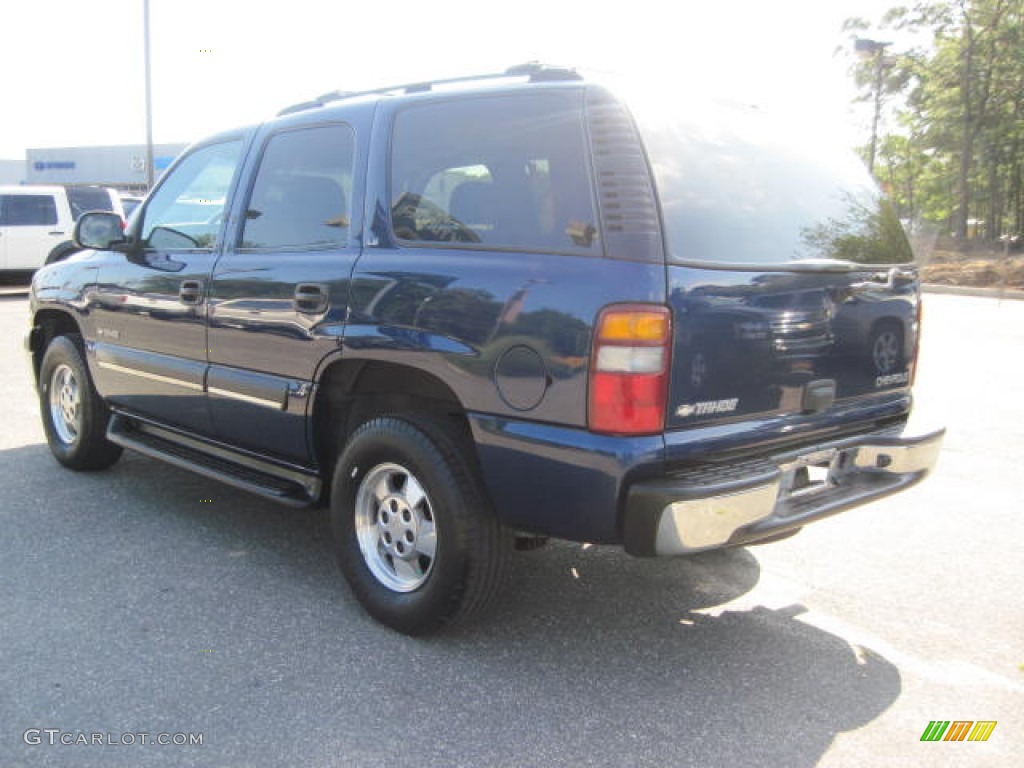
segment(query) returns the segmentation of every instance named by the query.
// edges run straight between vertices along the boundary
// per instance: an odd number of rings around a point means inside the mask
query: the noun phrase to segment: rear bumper
[[[740,463],[704,464],[697,468],[631,486],[627,494],[623,533],[623,544],[629,553],[641,556],[684,554],[771,538],[846,509],[897,492],[923,479],[937,463],[945,429],[924,432],[860,436]]]

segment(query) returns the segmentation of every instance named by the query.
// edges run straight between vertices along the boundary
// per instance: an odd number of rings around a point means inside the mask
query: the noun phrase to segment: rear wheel
[[[107,468],[118,460],[122,449],[105,438],[110,411],[94,389],[81,349],[80,336],[61,336],[53,339],[47,348],[40,367],[39,382],[40,408],[45,433],[52,453],[62,465],[75,470],[94,470]]]
[[[436,560],[437,536],[434,505],[417,476],[404,465],[384,463],[374,466],[363,479],[357,491],[353,512],[355,532],[364,562],[378,582],[396,592],[411,592],[424,585],[429,578]]]
[[[378,417],[359,428],[350,439],[335,469],[331,498],[332,529],[340,567],[358,600],[371,616],[387,626],[410,635],[424,635],[480,611],[490,600],[499,582],[511,539],[492,514],[467,453],[467,442],[449,420],[422,415]]]

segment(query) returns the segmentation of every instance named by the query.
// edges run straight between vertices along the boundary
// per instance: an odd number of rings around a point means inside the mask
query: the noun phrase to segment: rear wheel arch
[[[424,413],[448,417],[468,439],[470,434],[462,403],[452,389],[434,374],[415,367],[388,362],[360,360],[341,360],[329,366],[319,379],[311,420],[313,445],[321,467],[330,472],[336,459],[344,449],[346,442],[361,425],[383,414]]]

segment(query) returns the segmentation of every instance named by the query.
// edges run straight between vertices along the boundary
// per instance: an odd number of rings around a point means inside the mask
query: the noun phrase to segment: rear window
[[[56,225],[58,220],[55,200],[52,195],[26,194],[9,194],[0,196],[0,225],[9,226],[47,226]]]
[[[67,195],[73,218],[77,220],[83,213],[94,210],[107,211],[113,211],[114,207],[109,193],[106,189],[97,187],[67,187]]]
[[[449,246],[592,254],[599,246],[579,95],[554,93],[487,97],[437,102],[406,108],[396,116],[391,171],[392,222],[396,238],[409,244],[444,243]]]
[[[709,111],[695,110],[687,121],[638,115],[639,125],[651,163],[662,208],[669,258],[675,261],[741,265],[779,265],[798,261],[828,259],[867,264],[892,264],[912,262],[912,252],[894,211],[881,195],[861,161],[849,150],[827,146],[819,137],[800,140],[749,108],[717,107]]]

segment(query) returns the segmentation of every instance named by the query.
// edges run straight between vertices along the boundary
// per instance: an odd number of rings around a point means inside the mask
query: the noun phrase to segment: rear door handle
[[[295,289],[293,302],[297,312],[311,314],[325,312],[328,306],[328,291],[326,286],[321,284],[298,284]]]
[[[183,304],[192,305],[199,305],[202,301],[203,295],[203,282],[198,280],[186,280],[181,283],[179,294],[179,299]]]

